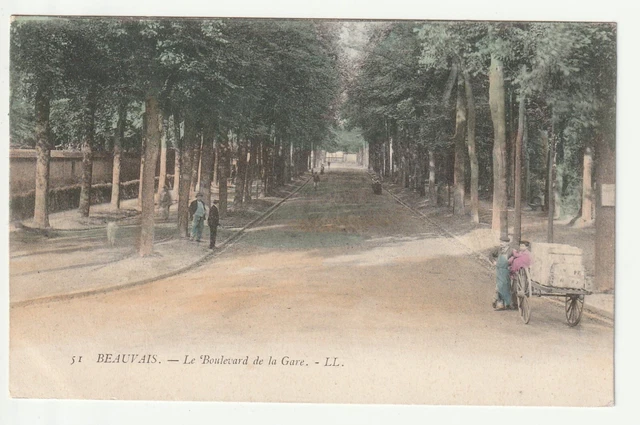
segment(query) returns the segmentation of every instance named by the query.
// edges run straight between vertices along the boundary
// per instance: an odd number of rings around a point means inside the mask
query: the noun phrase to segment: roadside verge
[[[104,247],[102,242],[93,248],[60,253],[53,250],[41,254],[27,255],[11,260],[10,295],[10,307],[17,307],[65,300],[96,295],[139,286],[185,273],[205,263],[223,252],[243,235],[245,230],[265,220],[285,202],[303,188],[309,180],[308,176],[303,176],[284,188],[284,196],[276,201],[256,217],[234,228],[219,245],[219,249],[209,251],[206,239],[200,244],[183,239],[165,239],[154,244],[154,254],[147,257],[137,257],[130,246],[123,246],[112,249]],[[125,225],[123,231],[136,232],[138,227]]]

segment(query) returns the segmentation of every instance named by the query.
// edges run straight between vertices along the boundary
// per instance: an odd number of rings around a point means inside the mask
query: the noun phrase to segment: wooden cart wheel
[[[521,318],[525,324],[528,324],[530,320],[530,307],[528,299],[528,287],[529,283],[527,279],[526,273],[524,269],[520,269],[516,278],[517,289],[516,287],[517,298],[516,296],[518,309]]]
[[[584,301],[584,295],[567,295],[565,301],[565,310],[567,322],[570,327],[574,327],[580,322],[582,314]]]

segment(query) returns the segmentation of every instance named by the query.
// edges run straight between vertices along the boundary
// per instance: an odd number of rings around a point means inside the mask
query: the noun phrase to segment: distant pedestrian
[[[210,240],[209,249],[214,249],[215,247],[217,232],[217,227],[220,226],[219,215],[219,211],[217,206],[218,200],[214,200],[214,202],[211,206],[209,213],[208,219],[208,223],[210,234]]]
[[[320,180],[320,177],[318,173],[313,173],[313,178],[314,190],[317,190],[318,184]]]
[[[235,181],[237,173],[237,169],[236,164],[232,164],[232,167],[230,175],[232,184],[235,184]]]
[[[324,174],[324,164],[322,164],[321,163],[320,174]]]
[[[331,163],[329,160],[327,164],[328,168],[329,169],[330,169],[330,165]]]
[[[110,220],[107,224],[106,229],[108,245],[112,247],[116,245],[116,241],[118,226],[116,222],[112,220]]]
[[[172,199],[171,194],[167,185],[165,185],[161,194],[159,203],[162,213],[162,218],[166,220],[169,218],[169,211],[172,204]]]
[[[206,213],[206,208],[203,199],[202,193],[198,193],[195,200],[190,204],[189,211],[190,214],[193,218],[192,224],[192,228],[190,240],[195,240],[200,243],[202,235]]]

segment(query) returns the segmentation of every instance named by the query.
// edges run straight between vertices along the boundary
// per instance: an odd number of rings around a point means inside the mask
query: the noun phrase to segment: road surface
[[[387,194],[373,195],[368,175],[362,170],[333,167],[323,178],[316,191],[309,183],[267,219],[214,259],[189,273],[129,290],[117,291],[92,297],[12,308],[10,315],[10,389],[13,397],[60,398],[435,404],[604,406],[613,402],[613,327],[586,317],[576,329],[566,326],[563,308],[542,299],[532,299],[532,322],[525,326],[514,311],[495,312],[491,307],[495,279],[458,244]]]

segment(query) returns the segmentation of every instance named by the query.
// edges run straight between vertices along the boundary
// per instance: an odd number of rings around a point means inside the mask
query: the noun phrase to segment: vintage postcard
[[[360,19],[46,15],[26,14],[10,16],[8,188],[9,349],[8,390],[12,399],[246,402],[370,405],[614,407],[614,344],[616,305],[617,125],[618,25],[611,21]]]

